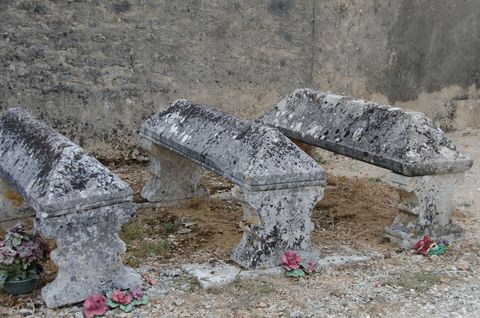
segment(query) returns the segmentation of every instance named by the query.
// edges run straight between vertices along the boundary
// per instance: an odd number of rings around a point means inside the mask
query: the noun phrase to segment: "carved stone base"
[[[319,186],[265,191],[239,191],[235,194],[242,202],[244,213],[243,221],[244,233],[242,240],[232,253],[231,258],[237,263],[247,269],[266,268],[281,265],[281,256],[289,249],[298,251],[304,259],[318,261],[320,254],[319,250],[312,245],[310,235],[314,227],[311,218],[311,212],[315,205],[323,196],[323,187]]]
[[[208,192],[201,183],[201,179],[204,172],[204,169],[198,165],[162,147],[153,144],[147,140],[142,139],[140,145],[145,150],[150,153],[150,168],[151,178],[140,194],[142,197],[151,202],[162,202],[182,200],[194,197],[204,196],[208,195]]]
[[[404,248],[411,248],[420,239],[425,235],[427,235],[435,239],[446,239],[450,241],[458,240],[462,236],[463,230],[461,227],[453,223],[452,216],[454,205],[453,195],[457,184],[463,180],[464,173],[460,173],[443,175],[433,175],[417,177],[408,177],[391,173],[388,182],[399,191],[400,198],[399,213],[391,226],[387,227],[384,235]]]
[[[126,289],[141,286],[142,278],[135,272],[122,264],[121,255],[126,251],[126,246],[119,238],[118,234],[122,224],[128,221],[135,213],[135,205],[129,202],[119,204],[45,219],[36,218],[36,227],[46,236],[56,240],[57,248],[51,253],[51,257],[58,267],[57,278],[42,289],[42,297],[48,307],[57,307],[82,301],[95,292],[106,292],[115,288]]]

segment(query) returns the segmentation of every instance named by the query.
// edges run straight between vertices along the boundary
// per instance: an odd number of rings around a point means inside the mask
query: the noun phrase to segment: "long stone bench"
[[[56,240],[56,248],[50,255],[58,267],[57,278],[42,289],[42,297],[48,307],[56,307],[85,300],[92,292],[106,291],[113,288],[128,288],[142,285],[141,277],[128,267],[123,266],[121,257],[126,248],[118,235],[121,225],[135,214],[136,207],[132,201],[132,191],[129,186],[81,148],[65,137],[34,118],[22,109],[10,109],[4,113],[0,120],[0,178],[3,180],[0,201],[7,201],[17,197],[15,206],[20,206],[23,200],[36,211],[35,225],[43,234]],[[11,216],[11,204],[8,208]]]
[[[324,170],[313,160],[277,130],[234,117],[184,100],[178,100],[164,111],[154,115],[143,123],[140,129],[141,147],[150,154],[151,161],[150,170],[152,178],[142,191],[142,196],[152,202],[163,202],[184,199],[207,193],[200,184],[204,167],[231,180],[239,186],[241,190],[238,194],[244,208],[244,234],[242,240],[232,253],[232,259],[245,268],[259,268],[280,265],[282,253],[291,248],[299,251],[307,258],[318,259],[319,251],[311,245],[310,234],[314,226],[311,220],[311,211],[315,205],[323,196]]]
[[[298,89],[282,100],[259,120],[262,124],[277,128],[289,138],[394,171],[389,178],[389,183],[400,191],[400,213],[391,226],[386,229],[386,236],[407,248],[424,235],[453,240],[461,235],[462,229],[452,222],[452,213],[454,208],[453,195],[456,184],[462,180],[465,171],[472,167],[472,161],[457,148],[434,123],[422,114],[392,107],[382,106],[372,102],[305,89]]]

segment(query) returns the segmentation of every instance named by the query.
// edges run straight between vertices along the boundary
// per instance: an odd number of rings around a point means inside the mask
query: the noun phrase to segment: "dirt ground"
[[[465,228],[465,240],[453,244],[445,256],[425,258],[400,249],[383,238],[383,229],[392,222],[396,214],[397,193],[386,184],[386,170],[317,149],[314,156],[329,171],[324,197],[315,208],[312,217],[316,227],[312,235],[315,244],[321,248],[322,255],[351,254],[374,256],[371,261],[347,266],[325,269],[303,279],[280,277],[269,277],[248,281],[240,281],[229,286],[212,290],[203,290],[190,281],[186,289],[176,285],[167,291],[157,293],[150,304],[127,314],[114,312],[111,317],[348,317],[480,317],[479,236],[480,178],[480,130],[468,129],[448,135],[477,162],[466,175],[464,183],[458,186],[455,198],[457,207],[453,219]],[[154,206],[143,201],[139,194],[149,177],[146,164],[133,163],[126,165],[112,164],[110,168],[132,186],[139,208],[137,217],[123,227],[121,236],[128,248],[124,258],[125,263],[150,276],[168,276],[165,272],[185,263],[221,261],[229,262],[229,253],[242,237],[241,221],[242,213],[240,203],[228,194],[233,184],[211,173],[206,173],[203,182],[213,195],[207,198],[192,199],[175,205]],[[0,317],[81,317],[80,305],[51,310],[44,307],[37,291],[19,298],[0,293]],[[55,277],[55,265],[51,263],[47,266],[45,283]]]

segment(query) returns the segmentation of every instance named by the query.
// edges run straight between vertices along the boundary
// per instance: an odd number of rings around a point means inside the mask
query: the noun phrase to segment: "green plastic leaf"
[[[120,305],[120,309],[125,312],[130,312],[134,307],[135,306],[131,303],[127,305]]]
[[[145,295],[144,295],[141,301],[141,304],[145,305],[149,303],[150,301],[149,297]]]
[[[111,298],[110,296],[107,301],[107,305],[112,308],[116,308],[120,305],[118,303],[114,302]]]
[[[301,268],[305,269],[309,269],[308,268],[307,260],[306,262],[305,260],[301,262],[298,264],[302,267]]]
[[[303,277],[305,276],[305,272],[301,269],[295,269],[297,270],[288,271],[286,274],[287,276],[292,277]]]
[[[433,248],[428,251],[428,254],[431,255],[435,255],[439,256],[444,254],[447,252],[448,248],[448,246],[444,244],[438,244]]]

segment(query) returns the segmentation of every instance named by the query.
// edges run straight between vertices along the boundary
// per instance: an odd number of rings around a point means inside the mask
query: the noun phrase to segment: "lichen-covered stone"
[[[22,216],[18,208],[27,203],[36,211],[35,225],[44,235],[55,239],[57,248],[51,253],[52,260],[58,265],[57,278],[42,289],[42,297],[48,307],[56,307],[82,301],[94,292],[105,292],[113,288],[129,288],[141,285],[141,277],[128,267],[123,266],[121,256],[125,251],[125,245],[118,237],[121,225],[135,214],[136,207],[132,200],[132,191],[129,186],[73,142],[34,118],[22,109],[10,109],[0,119],[0,178],[3,182],[0,217]]]
[[[242,223],[244,233],[241,242],[234,249],[231,257],[235,262],[248,269],[266,268],[280,265],[283,254],[290,249],[299,252],[304,259],[318,261],[321,252],[311,242],[310,235],[314,228],[314,224],[311,220],[311,212],[316,204],[323,196],[323,187],[318,186],[294,188],[265,191],[253,191],[247,190],[239,191],[236,195],[242,203],[244,212]]]
[[[154,144],[146,139],[142,138],[139,146],[150,154],[150,165],[149,170],[151,174],[151,178],[142,190],[141,196],[151,202],[162,202],[183,200],[188,198],[204,196],[208,195],[208,191],[201,183],[202,176],[205,170],[197,164],[173,152]]]
[[[269,190],[303,186],[324,185],[324,171],[314,160],[304,153],[287,138],[277,130],[234,117],[224,113],[212,110],[206,107],[183,100],[178,100],[165,110],[151,117],[142,124],[140,131],[142,137],[199,164],[204,167],[228,178],[247,189],[256,190]]]
[[[59,133],[33,117],[24,110],[17,108],[6,111],[0,119],[0,177],[23,196],[30,205],[36,210],[39,217],[50,217],[131,200],[132,191],[129,186],[81,148]]]
[[[275,129],[269,128],[182,100],[175,102],[166,110],[148,119],[141,127],[142,140],[141,145],[150,155],[152,159],[151,168],[152,178],[142,192],[143,196],[150,200],[168,201],[172,198],[181,199],[201,194],[199,165],[230,179],[241,187],[236,193],[244,208],[243,226],[244,236],[232,253],[232,259],[247,269],[272,267],[280,264],[282,255],[290,248],[299,251],[305,258],[315,260],[319,258],[319,250],[311,245],[310,234],[314,227],[311,218],[311,211],[315,205],[323,196],[324,170],[310,157],[303,152],[292,142]]]
[[[390,185],[396,188],[399,192],[400,201],[398,206],[399,213],[392,224],[385,231],[385,236],[391,240],[405,248],[412,248],[416,242],[426,235],[436,239],[445,239],[451,242],[457,240],[463,236],[463,229],[452,221],[452,216],[455,206],[453,197],[455,189],[459,183],[463,180],[464,173],[458,173],[442,175],[436,175],[413,177],[408,177],[391,173],[388,177],[388,181]]]
[[[386,168],[402,175],[411,176],[441,174],[466,171],[472,166],[472,161],[455,146],[433,122],[422,114],[417,112],[406,111],[399,108],[383,106],[367,101],[305,89],[298,89],[281,101],[260,119],[262,123],[277,128],[291,138],[360,160]]]
[[[57,245],[55,250],[51,253],[51,257],[58,267],[57,278],[42,289],[42,298],[48,307],[57,307],[82,301],[95,292],[106,292],[115,288],[126,289],[141,286],[142,278],[130,268],[123,266],[121,258],[126,249],[125,244],[120,240],[118,235],[121,225],[129,220],[135,213],[136,208],[134,202],[127,202],[75,213],[68,214],[53,218],[36,218],[35,226],[46,236],[55,239]]]

